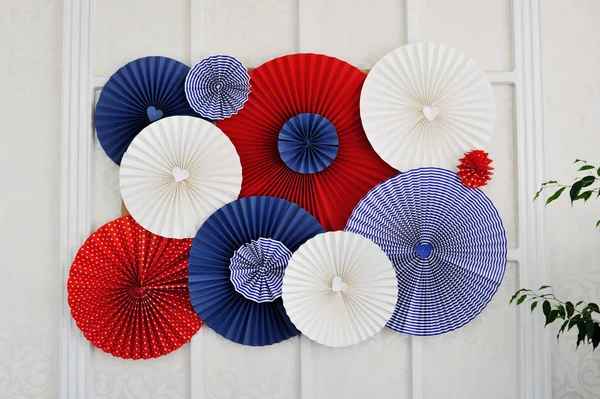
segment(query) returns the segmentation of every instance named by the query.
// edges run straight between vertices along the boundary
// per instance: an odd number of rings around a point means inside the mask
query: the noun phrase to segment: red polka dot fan
[[[74,320],[85,336],[93,345],[117,357],[137,359],[158,357],[169,353],[189,341],[202,325],[189,300],[187,275],[188,257],[192,239],[169,239],[154,234],[144,229],[129,215],[107,223],[91,235],[79,250],[71,267],[67,286],[69,303]]]

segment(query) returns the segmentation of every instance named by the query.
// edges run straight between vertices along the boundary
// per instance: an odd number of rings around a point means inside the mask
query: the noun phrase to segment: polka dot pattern
[[[188,257],[192,239],[169,239],[151,233],[143,228],[129,215],[107,223],[91,235],[79,250],[71,267],[67,285],[68,299],[72,316],[84,335],[93,345],[114,356],[129,359],[148,359],[168,354],[190,340],[203,324],[190,303],[188,288]]]

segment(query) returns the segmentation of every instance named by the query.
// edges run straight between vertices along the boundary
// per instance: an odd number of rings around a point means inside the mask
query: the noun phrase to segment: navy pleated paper
[[[280,199],[269,197],[248,197],[229,203],[211,215],[201,227],[192,243],[189,260],[189,289],[191,301],[197,313],[208,326],[227,339],[244,345],[261,346],[273,344],[287,339],[299,333],[286,314],[280,297],[272,302],[258,303],[245,297],[237,292],[231,281],[230,261],[239,248],[261,238],[267,238],[281,242],[288,249],[293,252],[308,239],[325,231],[313,216],[296,204]]]
[[[282,159],[289,168],[299,173],[308,174],[320,172],[332,163],[337,154],[338,148],[338,135],[332,123],[326,118],[318,114],[310,113],[302,113],[291,118],[284,124],[278,138],[278,149]]]
[[[137,59],[127,64],[112,75],[102,90],[96,107],[95,118],[95,125],[100,143],[107,155],[116,163],[120,165],[121,160],[130,143],[141,130],[153,122],[166,117],[177,115],[199,116],[189,105],[185,97],[184,84],[186,76],[190,68],[182,63],[167,57],[153,56]]]
[[[438,168],[420,168],[401,173],[374,187],[356,207],[350,217],[345,230],[361,234],[378,244],[393,262],[399,282],[399,298],[394,313],[386,326],[396,331],[414,335],[438,335],[461,327],[478,315],[488,303],[499,287],[505,271],[507,259],[507,243],[502,220],[490,199],[481,190],[464,187],[454,172]]]

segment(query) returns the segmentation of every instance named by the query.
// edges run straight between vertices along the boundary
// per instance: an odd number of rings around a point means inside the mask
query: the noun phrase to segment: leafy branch
[[[517,306],[521,305],[525,303],[529,304],[531,312],[535,310],[540,302],[542,305],[542,310],[545,317],[545,326],[558,320],[562,320],[562,324],[558,331],[557,339],[560,339],[560,335],[576,326],[578,331],[577,340],[577,348],[581,343],[592,344],[594,351],[600,343],[600,315],[600,309],[597,304],[593,303],[584,304],[582,300],[574,304],[569,301],[563,301],[555,297],[552,287],[548,286],[542,286],[536,291],[525,289],[521,289],[514,294],[510,301],[511,305],[515,300]]]
[[[547,205],[558,199],[568,188],[571,203],[582,200],[586,202],[594,195],[600,198],[600,169],[594,166],[589,164],[584,160],[576,159],[575,164],[580,163],[584,164],[577,170],[584,175],[574,180],[573,184],[569,185],[560,184],[558,181],[554,180],[542,183],[541,187],[534,196],[534,202],[544,190],[555,189],[554,193],[545,201]],[[596,223],[596,227],[600,226],[600,219]]]

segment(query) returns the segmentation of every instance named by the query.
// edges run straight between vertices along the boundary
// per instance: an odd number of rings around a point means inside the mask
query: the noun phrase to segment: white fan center
[[[427,120],[431,122],[432,121],[439,115],[439,109],[440,108],[436,107],[425,106],[422,111]]]
[[[335,292],[342,292],[346,291],[348,287],[346,282],[344,282],[340,276],[335,276],[332,280],[332,291]]]
[[[176,182],[181,182],[185,180],[189,177],[190,174],[188,170],[180,168],[181,167],[173,167],[172,172],[173,176]]]

